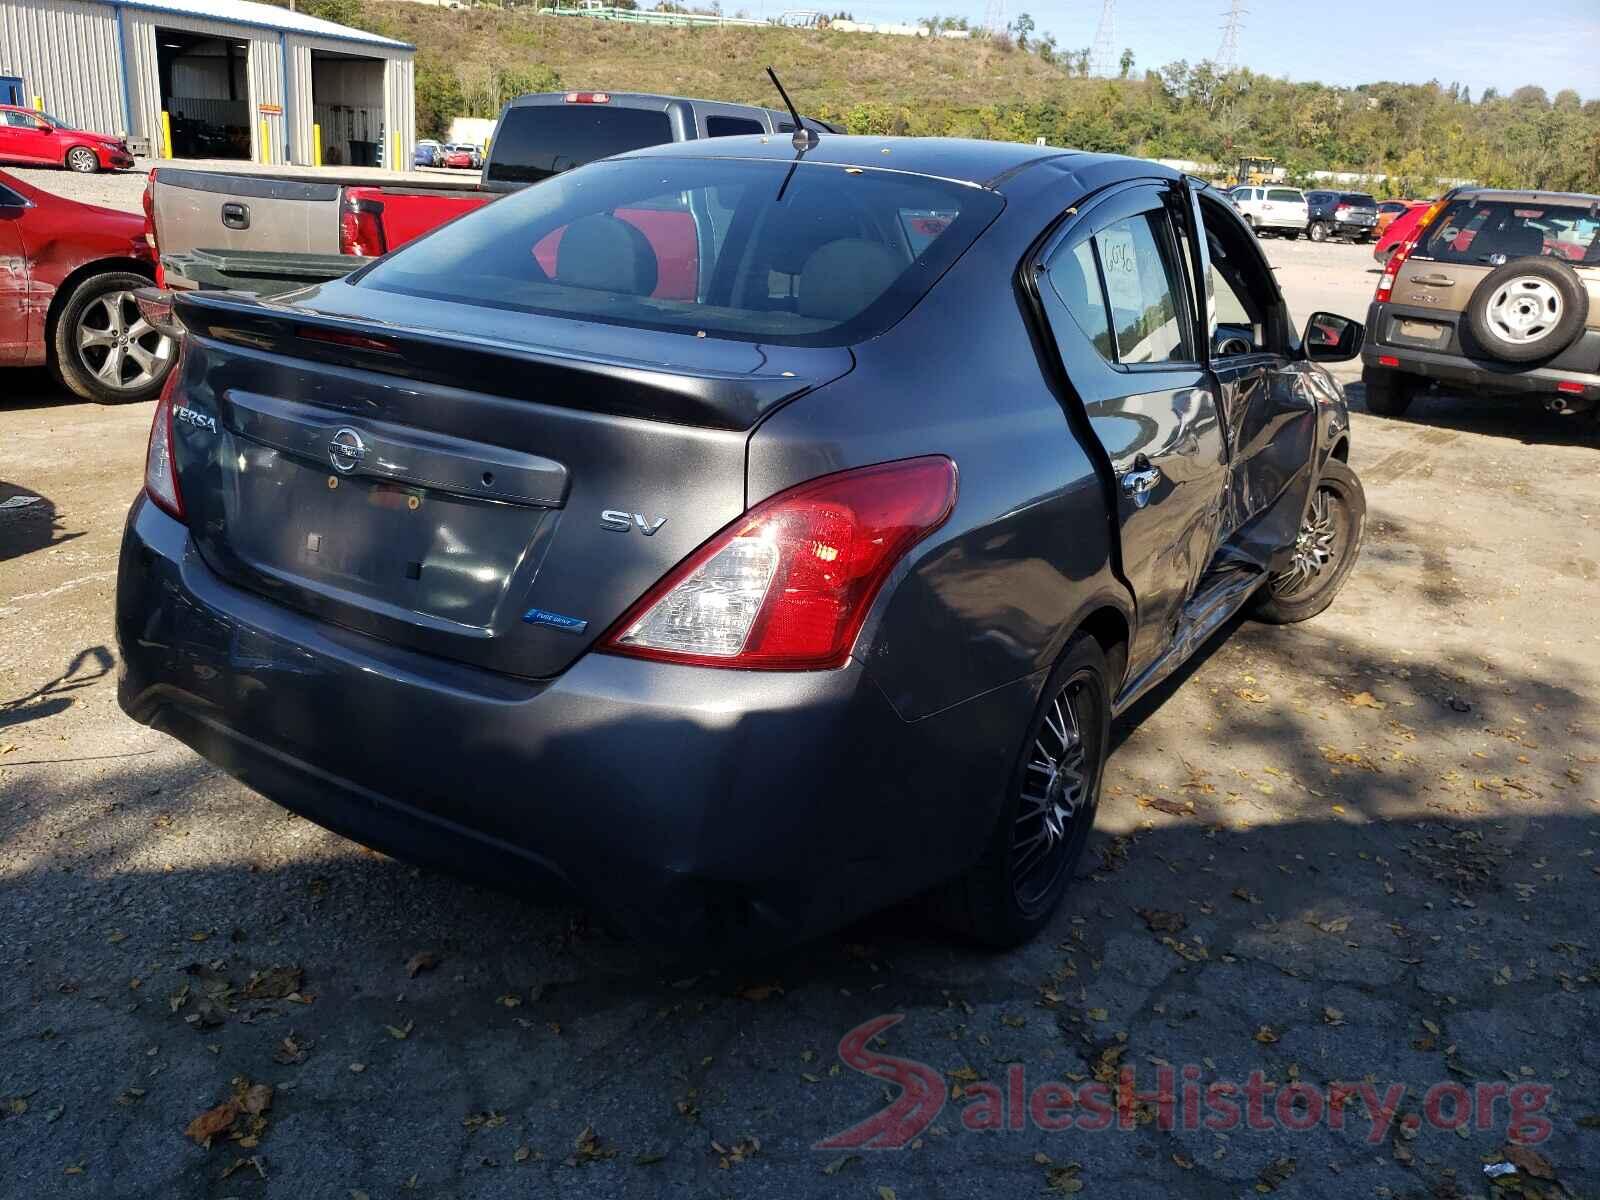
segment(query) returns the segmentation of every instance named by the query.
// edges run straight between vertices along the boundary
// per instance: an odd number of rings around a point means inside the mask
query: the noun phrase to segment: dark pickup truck
[[[657,144],[731,135],[789,133],[795,128],[788,112],[747,105],[638,93],[568,92],[523,95],[510,102],[502,112],[479,183],[467,186],[422,175],[401,184],[372,177],[333,177],[324,173],[262,175],[156,168],[145,192],[146,235],[162,260],[161,282],[175,288],[220,288],[274,295],[342,276],[367,259],[381,255],[497,197],[588,162]],[[827,124],[804,118],[806,124],[820,132],[833,131]]]

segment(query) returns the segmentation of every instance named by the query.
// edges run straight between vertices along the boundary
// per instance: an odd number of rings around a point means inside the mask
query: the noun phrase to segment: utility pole
[[[1215,68],[1219,74],[1225,75],[1238,69],[1238,40],[1246,10],[1243,6],[1243,0],[1231,0],[1230,9],[1224,16],[1221,44],[1215,60]]]
[[[1089,71],[1093,76],[1108,78],[1117,74],[1118,68],[1115,47],[1114,12],[1114,0],[1103,0],[1102,10],[1091,53]]]
[[[983,27],[990,37],[996,37],[1004,33],[1007,27],[1006,6],[1006,0],[987,0],[983,23]]]

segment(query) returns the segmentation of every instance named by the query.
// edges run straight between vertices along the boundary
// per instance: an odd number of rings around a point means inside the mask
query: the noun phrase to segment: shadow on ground
[[[91,799],[64,806],[44,765],[4,775],[0,985],[0,1101],[22,1100],[0,1127],[13,1186],[33,1194],[160,1195],[570,1195],[993,1196],[1072,1191],[1121,1197],[1233,1197],[1263,1189],[1310,1196],[1482,1194],[1481,1164],[1505,1143],[1506,1110],[1461,1135],[1426,1124],[1428,1087],[1455,1082],[1548,1084],[1551,1136],[1538,1149],[1577,1196],[1600,1172],[1600,1136],[1580,1124],[1600,1092],[1600,957],[1592,932],[1600,819],[1577,757],[1565,774],[1527,761],[1555,740],[1515,719],[1540,710],[1555,728],[1593,721],[1593,699],[1566,686],[1567,664],[1485,685],[1481,660],[1396,672],[1355,643],[1311,626],[1293,631],[1246,626],[1218,653],[1294,664],[1300,685],[1264,703],[1215,687],[1183,711],[1193,737],[1165,733],[1182,785],[1135,780],[1129,764],[1164,758],[1140,744],[1149,725],[1174,722],[1158,695],[1132,715],[1082,875],[1047,936],[1006,954],[974,950],[933,931],[914,902],[765,960],[665,972],[585,918],[404,865],[327,836],[184,755],[111,767]],[[1404,1083],[1399,1115],[1425,1120],[1414,1139],[1353,1115],[1344,1129],[1162,1129],[1148,1100],[1128,1131],[965,1130],[978,1080],[1085,1081],[1129,1065],[1147,1090],[1160,1063],[1194,1066],[1201,1081]],[[885,1013],[905,1016],[872,1045],[940,1072],[953,1093],[904,1151],[813,1150],[896,1097],[891,1067],[868,1078],[838,1060],[845,1032]],[[243,1116],[206,1151],[183,1138],[184,1125],[252,1081],[276,1086],[263,1128]],[[1344,690],[1381,674],[1385,708],[1349,707]],[[1270,755],[1274,793],[1254,791],[1233,767]],[[572,819],[601,820],[589,802]]]
[[[1423,427],[1447,429],[1509,439],[1529,445],[1600,446],[1600,419],[1595,413],[1563,415],[1546,411],[1539,399],[1523,396],[1499,396],[1477,391],[1454,391],[1435,388],[1419,394],[1402,417],[1379,418]],[[1352,406],[1366,413],[1365,387],[1359,381],[1346,384],[1345,393]]]

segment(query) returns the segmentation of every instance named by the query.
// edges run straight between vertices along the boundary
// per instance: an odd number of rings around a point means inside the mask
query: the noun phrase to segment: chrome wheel
[[[1490,326],[1501,338],[1518,345],[1527,345],[1538,341],[1549,335],[1561,318],[1565,307],[1561,293],[1544,278],[1530,275],[1517,277],[1508,281],[1491,296],[1485,310],[1485,317]]]
[[[83,147],[76,147],[67,154],[67,165],[71,170],[82,173],[91,173],[97,170],[98,164],[97,158],[93,151]]]
[[[1011,878],[1016,902],[1025,912],[1034,908],[1049,894],[1074,856],[1070,850],[1088,833],[1098,757],[1097,749],[1086,742],[1084,729],[1097,729],[1094,717],[1084,707],[1096,703],[1091,680],[1079,674],[1069,678],[1046,709],[1044,718],[1028,754],[1011,844]]]
[[[80,317],[75,339],[78,354],[86,370],[103,386],[118,391],[131,391],[150,385],[164,374],[174,354],[174,343],[148,323],[139,312],[132,290],[106,292],[90,301]]]
[[[1297,537],[1290,566],[1272,577],[1270,585],[1275,596],[1286,598],[1302,595],[1322,579],[1338,556],[1341,523],[1334,509],[1341,502],[1330,489],[1320,488],[1314,496]]]

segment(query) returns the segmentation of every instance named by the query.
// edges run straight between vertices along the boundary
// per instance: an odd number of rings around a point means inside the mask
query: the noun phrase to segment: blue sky
[[[1452,0],[1444,5],[1401,0],[1247,0],[1240,46],[1240,63],[1264,74],[1345,85],[1376,80],[1463,82],[1478,96],[1487,85],[1505,92],[1535,82],[1551,92],[1572,87],[1587,99],[1600,99],[1600,0],[1544,0],[1530,8],[1503,0]],[[1227,0],[1116,0],[1116,45],[1135,50],[1137,71],[1181,58],[1195,61],[1217,55]],[[964,15],[977,24],[984,16],[983,0],[745,0],[752,15],[773,16],[787,8],[846,9],[862,21],[911,21],[934,13]],[[1006,0],[1008,17],[1025,10],[1065,48],[1089,47],[1094,40],[1102,0]],[[739,0],[723,0],[726,12],[741,6]]]

